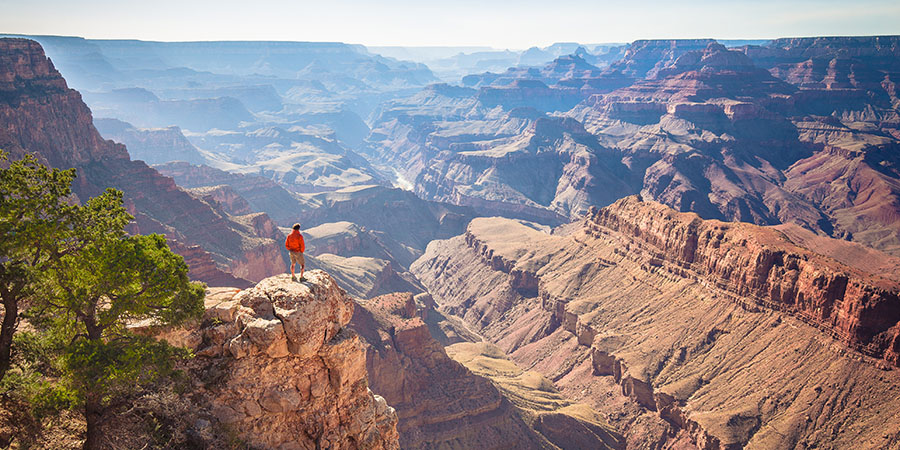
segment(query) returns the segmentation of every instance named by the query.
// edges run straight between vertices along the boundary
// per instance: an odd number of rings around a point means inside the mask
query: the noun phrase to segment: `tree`
[[[170,251],[162,235],[128,236],[123,229],[132,219],[123,206],[122,192],[111,189],[79,206],[72,199],[70,187],[76,171],[52,169],[41,164],[34,156],[27,155],[0,171],[0,295],[4,308],[0,342],[0,381],[10,366],[11,348],[21,308],[44,335],[55,336],[63,361],[62,379],[83,406],[87,425],[86,449],[99,448],[99,428],[108,409],[142,386],[172,373],[176,359],[188,353],[151,337],[134,334],[127,326],[142,319],[161,325],[176,325],[203,313],[204,286],[189,281],[184,259]],[[0,167],[7,162],[6,154],[0,151]]]
[[[162,235],[128,236],[123,229],[132,218],[122,206],[122,192],[108,189],[104,195],[91,199],[77,211],[76,223],[72,230],[74,240],[81,243],[78,251],[62,255],[48,268],[43,288],[46,294],[37,299],[32,307],[43,325],[64,330],[72,335],[71,344],[65,348],[66,376],[72,387],[81,396],[87,425],[86,449],[98,449],[103,415],[128,394],[148,383],[170,374],[176,358],[185,353],[151,337],[138,335],[129,330],[128,325],[139,320],[148,320],[160,325],[177,325],[202,314],[204,289],[201,284],[189,282],[188,268],[182,257],[171,252]]]
[[[39,163],[34,156],[28,154],[22,159],[9,163],[8,168],[0,169],[0,297],[4,310],[3,320],[0,326],[0,381],[4,377],[10,366],[13,337],[19,321],[19,312],[23,301],[33,295],[37,279],[56,258],[77,249],[78,243],[73,241],[70,234],[76,215],[77,207],[67,202],[71,194],[70,185],[75,176],[75,169],[65,170],[51,169]],[[7,162],[7,154],[0,149],[0,166]]]

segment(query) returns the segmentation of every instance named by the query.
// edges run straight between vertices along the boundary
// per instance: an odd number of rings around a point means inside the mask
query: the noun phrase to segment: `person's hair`
[[[295,230],[299,230],[300,229],[300,225],[299,223],[295,223],[292,228]]]

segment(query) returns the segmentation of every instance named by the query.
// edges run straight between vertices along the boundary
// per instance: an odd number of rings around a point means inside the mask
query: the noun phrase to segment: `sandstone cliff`
[[[665,262],[681,275],[692,276],[730,292],[741,299],[774,309],[787,312],[821,328],[848,346],[897,366],[900,347],[900,296],[897,283],[879,278],[844,265],[795,245],[779,232],[746,224],[704,221],[692,213],[677,213],[659,204],[643,202],[636,197],[628,197],[598,212],[589,218],[597,233],[615,231],[632,237],[633,243],[661,264]]]
[[[592,449],[619,448],[622,440],[590,408],[569,402],[548,386],[549,382],[533,372],[526,373],[504,358],[498,349],[488,344],[464,342],[459,336],[472,334],[466,330],[455,330],[442,314],[434,309],[433,301],[428,294],[394,293],[360,302],[349,325],[367,341],[367,366],[371,387],[397,409],[402,447],[412,449],[425,448],[464,449],[477,448]],[[442,349],[441,344],[454,344]]]
[[[201,328],[168,332],[169,341],[191,347],[197,356],[186,366],[194,381],[192,390],[186,394],[198,408],[209,413],[208,421],[194,427],[199,435],[210,434],[215,428],[229,430],[253,448],[304,449],[398,449],[397,415],[384,399],[368,390],[366,375],[366,353],[357,334],[346,327],[353,313],[354,303],[329,275],[321,271],[309,271],[306,283],[291,282],[288,275],[270,277],[243,291],[220,294],[207,299],[207,311]]]
[[[116,187],[124,192],[126,205],[135,217],[133,232],[146,233],[164,233],[170,242],[178,241],[176,248],[191,249],[187,262],[207,261],[206,257],[198,256],[196,246],[200,246],[213,260],[218,271],[233,272],[237,277],[255,280],[284,270],[281,252],[274,241],[255,237],[242,226],[176,186],[171,178],[164,177],[141,161],[132,161],[125,147],[103,139],[93,126],[91,112],[83,102],[79,93],[70,89],[36,42],[23,39],[0,39],[0,147],[17,157],[26,152],[35,153],[52,167],[77,169],[78,175],[72,189],[81,200],[100,194],[106,187]],[[207,279],[204,274],[215,272],[208,269],[194,269],[190,276],[214,284],[222,278],[219,274]],[[246,267],[251,261],[256,265],[252,270]]]
[[[752,225],[700,220],[696,215],[678,213],[659,204],[630,197],[592,214],[588,219],[552,235],[507,219],[475,219],[463,236],[433,243],[411,269],[431,292],[442,310],[454,313],[510,355],[520,365],[540,372],[572,399],[585,402],[606,415],[611,424],[624,434],[628,448],[694,447],[705,449],[746,448],[896,448],[900,415],[894,399],[900,386],[896,361],[900,285],[800,247],[775,230]],[[826,247],[840,248],[839,241]]]
[[[411,293],[399,293],[382,296],[363,302],[355,310],[350,326],[361,334],[367,343],[367,366],[371,387],[397,409],[399,420],[398,428],[403,448],[542,448],[540,438],[524,424],[511,405],[488,380],[476,376],[464,367],[449,358],[442,347],[433,339],[423,316],[427,316],[429,308],[423,304],[418,305]]]

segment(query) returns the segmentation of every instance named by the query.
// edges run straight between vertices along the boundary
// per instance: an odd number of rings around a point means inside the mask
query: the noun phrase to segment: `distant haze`
[[[93,38],[124,38],[166,41],[201,40],[256,40],[335,41],[381,46],[486,46],[521,49],[563,41],[592,42],[623,42],[647,38],[676,38],[709,37],[723,39],[754,39],[800,36],[900,34],[900,3],[895,0],[806,0],[794,1],[764,0],[742,1],[721,0],[677,1],[652,0],[632,2],[597,0],[553,1],[522,0],[513,2],[461,0],[447,1],[397,0],[335,0],[326,2],[263,0],[256,1],[212,0],[134,2],[109,0],[0,0],[0,33],[69,35]]]

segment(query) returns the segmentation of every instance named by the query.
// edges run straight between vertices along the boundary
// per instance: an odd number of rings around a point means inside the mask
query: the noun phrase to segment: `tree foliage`
[[[88,429],[85,448],[97,448],[99,441],[99,428],[107,411],[149,383],[172,374],[177,360],[188,356],[188,352],[146,335],[133,332],[135,325],[177,325],[200,315],[203,310],[204,286],[188,281],[188,268],[182,257],[170,251],[163,235],[129,235],[123,230],[133,218],[124,208],[122,192],[111,189],[81,205],[68,202],[74,171],[61,171],[43,166],[33,157],[28,156],[0,170],[0,231],[3,237],[0,247],[0,288],[5,308],[4,327],[12,309],[6,306],[6,298],[16,299],[15,306],[27,298],[28,309],[25,314],[38,330],[37,334],[23,333],[16,339],[29,356],[21,360],[33,370],[21,370],[19,375],[50,371],[58,382],[52,386],[35,382],[35,396],[48,405],[79,405],[84,408]]]
[[[4,308],[3,320],[0,326],[0,381],[4,377],[10,366],[13,336],[18,323],[21,302],[33,295],[39,278],[55,257],[74,250],[78,244],[71,239],[70,231],[76,221],[78,207],[68,202],[71,195],[70,185],[75,176],[74,169],[66,170],[52,169],[43,165],[31,154],[10,163],[7,168],[0,169],[0,247],[0,300]],[[8,162],[6,153],[0,150],[0,167]]]

